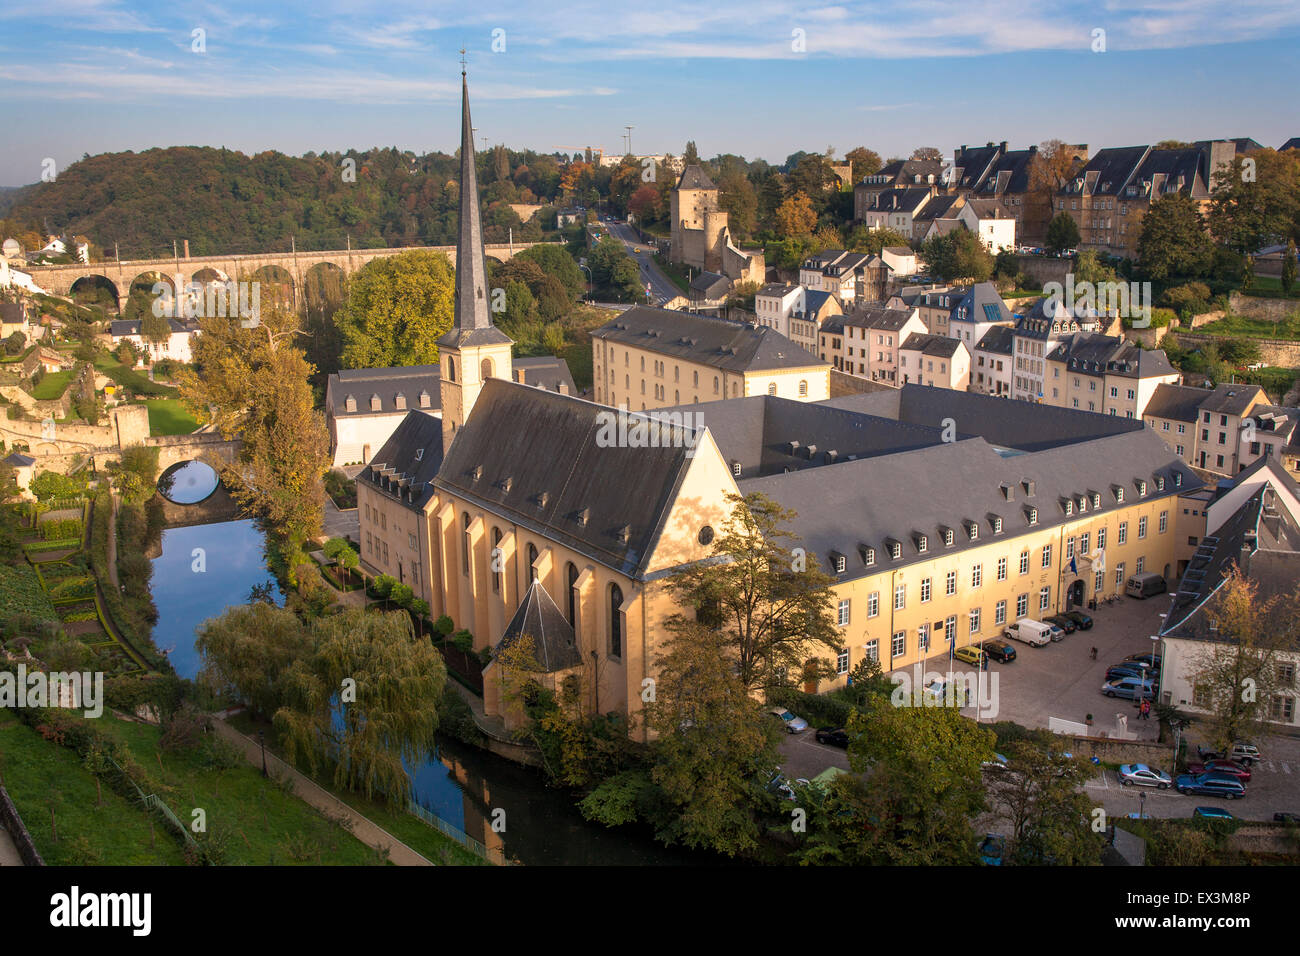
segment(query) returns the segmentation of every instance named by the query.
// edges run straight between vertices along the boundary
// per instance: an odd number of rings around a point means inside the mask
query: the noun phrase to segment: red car
[[[1221,759],[1214,759],[1200,763],[1188,765],[1187,773],[1196,774],[1210,772],[1225,774],[1234,777],[1243,783],[1251,781],[1252,771],[1236,761]]]

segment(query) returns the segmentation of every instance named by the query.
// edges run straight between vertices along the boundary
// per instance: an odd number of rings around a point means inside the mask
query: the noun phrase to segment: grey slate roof
[[[1135,498],[1137,479],[1147,479],[1147,500],[1171,497],[1201,484],[1189,467],[1174,458],[1156,434],[1140,430],[1093,439],[1084,447],[1061,447],[1013,457],[1004,457],[980,437],[906,452],[836,464],[834,477],[805,470],[740,481],[741,493],[761,492],[798,512],[788,527],[803,540],[799,543],[831,570],[830,554],[846,555],[846,569],[835,577],[843,581],[947,553],[982,546],[998,538],[993,518],[1001,518],[1004,537],[1021,532],[1030,526],[1028,507],[1037,508],[1035,527],[1052,527],[1079,517],[1067,517],[1061,501],[1099,492],[1101,512],[1119,508],[1111,487],[1119,483]],[[891,559],[888,541],[902,542],[900,559]],[[943,544],[943,529],[954,529],[954,545]],[[927,548],[923,554],[916,543],[916,534],[927,535]],[[875,548],[874,565],[866,564],[866,547]],[[978,537],[972,541],[967,530],[972,523],[978,527]],[[899,507],[899,495],[905,489],[907,508]],[[1156,491],[1157,477],[1164,477],[1164,491]],[[1174,474],[1182,475],[1180,488],[1174,486]],[[1012,490],[1012,500],[1006,499],[1004,487]],[[1033,494],[1029,496],[1025,482],[1032,482]],[[1019,404],[996,398],[1003,406]]]
[[[909,384],[902,388],[838,397],[817,404],[877,415],[907,423],[939,429],[945,419],[953,419],[958,435],[978,435],[993,446],[1030,452],[1086,442],[1110,436],[1145,430],[1145,426],[1138,420],[1017,401],[988,395]]]
[[[574,630],[539,580],[533,579],[524,597],[497,644],[497,652],[516,643],[525,635],[533,638],[534,658],[543,673],[552,673],[581,665],[582,659],[577,644]]]
[[[692,279],[689,288],[693,298],[716,299],[724,298],[729,292],[732,286],[731,280],[722,275],[708,272],[701,272]]]
[[[974,323],[1009,323],[1013,321],[1013,316],[999,294],[995,285],[990,282],[980,282],[972,286],[953,307],[950,313],[950,322],[964,321]]]
[[[433,495],[432,482],[443,460],[442,423],[438,418],[413,410],[400,422],[389,438],[357,477],[357,482],[366,482],[387,496],[414,510],[421,510]]]
[[[828,364],[771,328],[675,311],[641,306],[635,306],[591,333],[593,338],[637,347],[691,362],[726,370],[739,372],[824,366]]]
[[[1282,144],[1278,149],[1279,152],[1295,149],[1300,149],[1300,137],[1292,137]]]
[[[902,186],[911,185],[926,185],[929,181],[928,177],[932,177],[936,184],[943,170],[943,162],[934,160],[919,160],[909,159],[892,161],[876,173],[864,176],[862,181],[875,180],[880,183]]]
[[[13,467],[24,467],[34,465],[35,459],[22,453],[14,452],[4,459],[5,463]]]
[[[1078,195],[1085,191],[1093,195],[1118,196],[1126,185],[1136,176],[1139,167],[1149,151],[1148,146],[1106,148],[1098,150],[1073,180],[1065,185],[1061,193]]]
[[[852,327],[884,331],[899,331],[913,314],[913,310],[868,306],[856,309],[852,312],[833,320],[841,328]]]
[[[140,328],[141,324],[139,320],[111,320],[110,325],[110,335],[117,337],[135,335],[140,334]],[[195,319],[183,320],[174,318],[167,318],[172,333],[193,332],[199,331],[200,323]]]
[[[1137,379],[1177,374],[1163,350],[1144,350],[1133,342],[1099,333],[1075,332],[1063,339],[1047,356],[1048,361],[1065,362],[1068,371],[1091,375],[1114,375]]]
[[[1264,398],[1263,391],[1259,386],[1246,384],[1219,384],[1201,403],[1201,410],[1220,414],[1239,415],[1244,414],[1251,401],[1257,397]]]
[[[633,423],[644,421],[648,414],[621,412],[583,400],[492,378],[485,383],[468,421],[459,431],[434,481],[434,486],[479,504],[486,510],[631,576],[640,576],[690,462],[686,446],[694,432],[666,424],[653,424],[669,447],[629,447],[627,443],[597,444],[604,422],[611,416]]]
[[[1206,389],[1166,383],[1159,383],[1154,391],[1144,411],[1144,416],[1151,416],[1159,418],[1190,423],[1196,421],[1200,405],[1211,393]]]
[[[342,370],[328,376],[325,400],[326,412],[336,418],[342,417],[400,413],[395,401],[400,394],[405,398],[407,408],[429,412],[440,410],[440,369],[437,364],[405,367]],[[354,412],[346,411],[346,398],[353,396],[357,404]],[[371,409],[371,397],[378,394],[381,406],[378,412]],[[428,394],[430,404],[426,407],[421,405],[421,394]]]
[[[718,188],[700,165],[692,164],[685,167],[676,188],[680,189],[712,190]]]
[[[1014,351],[1014,328],[1001,325],[990,327],[976,344],[976,350],[1010,356]]]
[[[962,147],[956,151],[954,158],[954,187],[963,190],[974,190],[982,183],[993,167],[1001,151],[1000,146],[990,143],[982,147]]]
[[[927,187],[912,186],[908,187],[888,189],[875,195],[871,210],[881,212],[915,212],[927,201],[931,194],[931,190]]]
[[[520,380],[521,375],[524,384],[547,389],[551,391],[562,392],[561,385],[567,389],[567,394],[578,394],[566,360],[556,356],[539,356],[535,357],[513,359],[512,364],[516,381]]]
[[[901,346],[901,350],[918,351],[926,355],[951,358],[962,345],[961,341],[954,338],[924,333],[911,333]]]

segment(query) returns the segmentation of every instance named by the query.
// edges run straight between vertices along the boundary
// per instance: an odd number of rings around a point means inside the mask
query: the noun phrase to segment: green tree
[[[1067,212],[1063,211],[1056,214],[1048,224],[1046,235],[1045,245],[1048,251],[1058,254],[1068,249],[1076,249],[1082,239],[1076,220]]]
[[[309,654],[312,644],[311,636],[293,612],[259,601],[251,604],[232,607],[219,616],[208,620],[198,628],[196,643],[202,662],[198,679],[216,694],[225,694],[245,703],[257,714],[270,718],[283,703],[286,667]]]
[[[847,152],[844,158],[852,167],[852,179],[856,182],[879,171],[883,165],[880,155],[875,151],[865,147],[859,146]]]
[[[816,656],[822,653],[837,654],[843,642],[832,618],[832,577],[819,568],[815,555],[795,548],[799,539],[785,527],[797,515],[759,492],[745,495],[727,495],[731,511],[711,547],[712,561],[691,564],[668,580],[682,607],[695,609],[699,620],[718,631],[736,667],[741,684],[750,692],[791,685],[798,679],[830,679],[835,672],[830,662]],[[677,614],[670,620],[680,631],[686,620]]]
[[[168,341],[172,331],[169,318],[157,315],[151,307],[150,309],[142,314],[140,320],[140,331],[143,338],[152,343],[163,343]]]
[[[911,155],[911,159],[921,161],[930,161],[943,162],[943,155],[938,148],[926,146],[915,149]]]
[[[441,656],[428,642],[416,639],[406,613],[374,613],[351,607],[338,614],[312,622],[312,651],[288,665],[283,678],[283,702],[273,718],[290,760],[304,759],[313,773],[322,765],[332,765],[334,783],[365,796],[385,798],[391,805],[405,807],[411,786],[404,766],[417,764],[433,752],[439,705],[447,676]]]
[[[1297,272],[1297,247],[1294,239],[1288,239],[1281,268],[1280,279],[1281,286],[1284,292],[1289,295],[1296,282]]]
[[[1139,263],[1144,271],[1154,279],[1161,280],[1173,277],[1195,278],[1207,273],[1214,261],[1213,247],[1196,206],[1188,196],[1178,193],[1154,200],[1143,219],[1136,249]]]
[[[762,793],[754,783],[758,771],[776,765],[777,730],[765,715],[731,665],[734,648],[724,635],[680,618],[670,626],[671,639],[657,661],[654,700],[646,705],[646,722],[655,736],[650,777],[662,798],[663,810],[655,816],[657,838],[691,847],[707,847],[729,855],[755,850],[760,833],[757,818]]]
[[[1300,227],[1300,161],[1290,153],[1280,153],[1265,148],[1234,159],[1214,172],[1209,220],[1210,230],[1218,241],[1243,256],[1256,253],[1263,247],[1298,236]]]
[[[115,483],[124,501],[129,504],[141,503],[153,495],[158,474],[160,448],[135,445],[123,449],[119,462],[109,465],[110,473],[114,475]]]
[[[859,226],[853,230],[848,239],[847,246],[850,251],[873,255],[879,255],[882,249],[886,247],[910,247],[910,240],[897,231],[887,228],[869,229],[865,226]]]
[[[438,359],[437,339],[450,328],[453,320],[455,276],[454,270],[445,254],[413,250],[393,256],[377,258],[368,263],[351,278],[346,301],[333,320],[344,342],[340,365],[345,368],[385,367],[436,364]]]
[[[919,254],[931,275],[943,281],[951,281],[959,279],[980,282],[987,280],[993,273],[994,259],[976,235],[965,229],[956,229],[944,235],[933,236],[922,244]]]

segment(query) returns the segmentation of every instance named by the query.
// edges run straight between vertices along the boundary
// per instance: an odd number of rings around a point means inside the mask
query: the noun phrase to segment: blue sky
[[[621,153],[627,124],[635,152],[679,152],[691,138],[705,157],[724,151],[781,162],[792,151],[869,146],[887,157],[931,144],[949,155],[956,145],[1006,140],[1015,148],[1053,138],[1100,147],[1179,139],[1249,136],[1274,147],[1300,131],[1294,91],[1300,4],[1293,0],[1066,3],[1047,0],[938,0],[817,5],[750,0],[433,4],[344,0],[278,4],[66,0],[57,4],[7,4],[0,12],[0,83],[5,91],[7,123],[0,138],[0,185],[34,182],[47,156],[61,169],[84,154],[172,145],[220,145],[250,153],[272,148],[288,152],[393,145],[418,151],[455,148],[458,132],[458,47],[467,46],[475,124],[489,142],[545,150],[593,143]],[[1105,30],[1105,52],[1092,51],[1096,30]],[[195,29],[205,30],[205,51],[193,51]]]

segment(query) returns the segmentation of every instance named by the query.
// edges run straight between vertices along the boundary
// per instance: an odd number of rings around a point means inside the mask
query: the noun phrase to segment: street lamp
[[[268,775],[266,760],[265,745],[265,736],[264,731],[260,730],[258,732],[259,743],[261,747],[262,765],[262,775],[265,779]]]
[[[590,304],[591,298],[591,292],[592,278],[590,268],[587,266],[585,258],[580,258],[578,264],[580,269],[587,273],[588,281],[588,285],[586,301]]]
[[[625,128],[627,131],[626,137],[627,141],[627,153],[632,154],[631,137],[631,132],[634,126],[630,125],[626,125]]]

